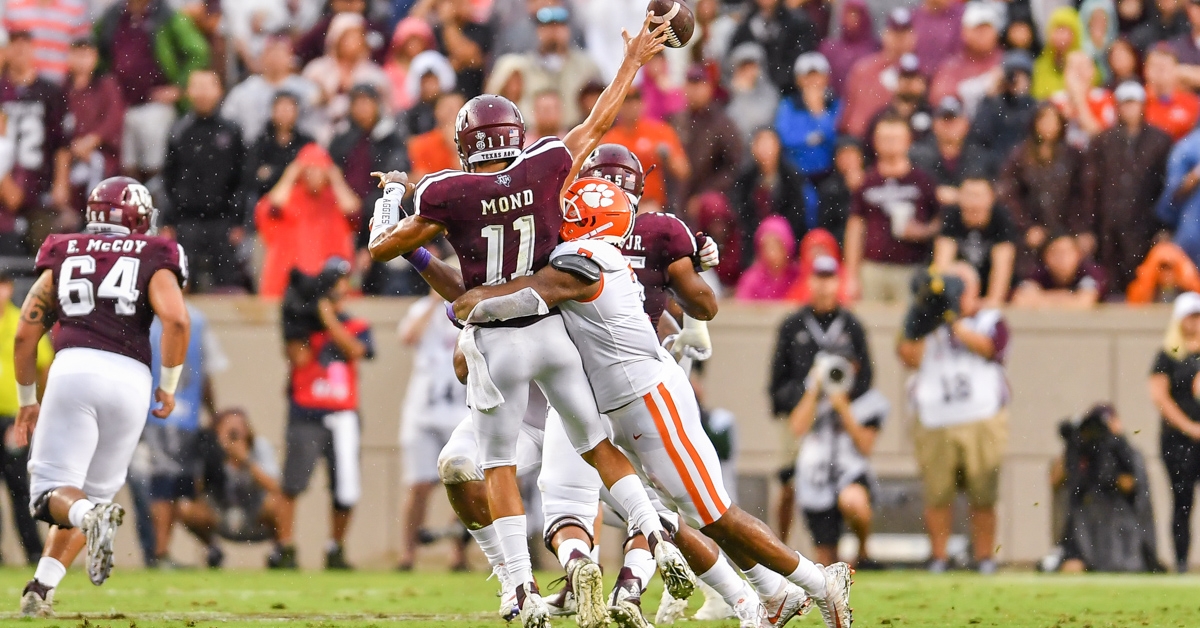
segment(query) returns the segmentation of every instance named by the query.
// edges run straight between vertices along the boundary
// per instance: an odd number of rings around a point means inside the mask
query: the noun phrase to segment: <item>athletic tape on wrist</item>
[[[23,407],[37,404],[36,384],[23,385],[18,383],[17,386],[17,391],[19,406]]]
[[[160,369],[160,382],[158,388],[170,394],[174,394],[178,385],[183,369],[183,365],[171,367],[163,366]]]

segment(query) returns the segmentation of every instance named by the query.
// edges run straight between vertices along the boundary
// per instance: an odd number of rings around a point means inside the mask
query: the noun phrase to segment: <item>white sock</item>
[[[81,528],[83,524],[83,520],[86,513],[93,509],[97,505],[85,498],[84,498],[78,500],[71,505],[68,514],[68,518],[71,525],[76,528]]]
[[[601,555],[600,550],[600,546],[597,544],[592,547],[591,551],[589,554],[592,560],[598,564],[600,563],[600,557]]]
[[[639,581],[641,590],[644,590],[653,576],[656,568],[655,560],[652,554],[647,550],[639,548],[632,548],[625,554],[623,566],[630,569],[632,573]]]
[[[41,557],[35,570],[34,579],[51,588],[55,588],[63,579],[67,572],[67,568],[57,559],[50,557]]]
[[[647,497],[644,485],[638,475],[630,475],[620,479],[609,488],[610,494],[624,509],[628,515],[628,519],[632,526],[648,537],[653,533],[657,532],[662,533],[663,529],[657,513]]]
[[[475,530],[469,530],[469,533],[474,539],[486,557],[490,566],[494,568],[499,567],[504,565],[504,555],[501,546],[499,537],[493,525],[488,526]]]
[[[795,571],[787,576],[788,580],[803,588],[810,596],[823,598],[826,594],[826,581],[824,571],[814,563],[798,553],[799,564]]]
[[[718,557],[718,559],[708,571],[698,576],[701,581],[713,589],[731,607],[737,604],[738,600],[743,597],[742,592],[746,584],[723,557]]]
[[[755,590],[763,597],[772,597],[778,594],[785,586],[787,581],[784,577],[760,564],[756,564],[755,566],[742,572]]]
[[[590,556],[590,549],[585,541],[579,539],[571,538],[562,542],[558,547],[556,553],[561,566],[565,569],[574,551],[578,551],[586,556]]]
[[[533,581],[533,576],[526,534],[526,522],[523,514],[494,519],[493,526],[496,530],[504,556],[504,562],[515,585],[519,586]]]

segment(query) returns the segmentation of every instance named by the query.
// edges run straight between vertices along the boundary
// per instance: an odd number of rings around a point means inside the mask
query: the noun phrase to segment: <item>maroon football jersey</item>
[[[667,291],[669,282],[668,267],[676,261],[693,256],[697,251],[695,238],[682,221],[669,213],[650,212],[637,214],[632,232],[623,243],[622,252],[634,270],[645,291],[644,308],[656,328],[670,298]]]
[[[150,328],[154,317],[149,298],[149,283],[156,271],[166,268],[175,273],[182,285],[186,277],[186,260],[180,246],[171,240],[154,236],[83,233],[50,235],[39,250],[36,267],[39,274],[48,269],[52,271],[58,299],[56,311],[59,328],[54,342],[56,351],[74,347],[92,348],[120,354],[151,365]]]
[[[458,256],[466,288],[504,283],[512,279],[531,274],[548,264],[550,254],[559,241],[563,218],[560,197],[562,188],[571,171],[572,159],[564,144],[556,138],[548,137],[533,143],[505,170],[488,174],[446,170],[428,175],[422,179],[415,192],[414,207],[416,214],[445,226],[447,238]]]

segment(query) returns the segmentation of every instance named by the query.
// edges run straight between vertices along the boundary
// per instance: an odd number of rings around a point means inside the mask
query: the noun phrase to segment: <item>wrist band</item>
[[[183,369],[183,364],[172,367],[162,366],[160,369],[160,382],[158,388],[170,394],[174,394],[178,385]]]
[[[31,384],[25,385],[18,383],[17,386],[17,393],[19,406],[22,407],[38,404],[37,397],[36,384]]]
[[[425,272],[431,262],[432,256],[428,250],[423,247],[421,247],[403,256],[419,273]]]

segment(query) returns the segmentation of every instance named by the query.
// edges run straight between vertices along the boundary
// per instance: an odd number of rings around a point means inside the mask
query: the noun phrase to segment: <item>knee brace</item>
[[[552,545],[551,541],[558,532],[569,527],[576,527],[583,531],[587,536],[589,541],[589,545],[594,545],[594,535],[586,524],[574,516],[563,516],[546,526],[543,540],[546,548],[552,553],[556,551]]]
[[[438,459],[438,472],[441,482],[445,485],[454,485],[474,481],[484,481],[484,476],[483,472],[474,459],[459,455],[453,455]]]
[[[54,526],[66,529],[72,528],[71,524],[63,525],[58,523],[51,517],[49,502],[54,489],[41,494],[32,501],[29,508],[32,517],[36,520],[42,521]]]

